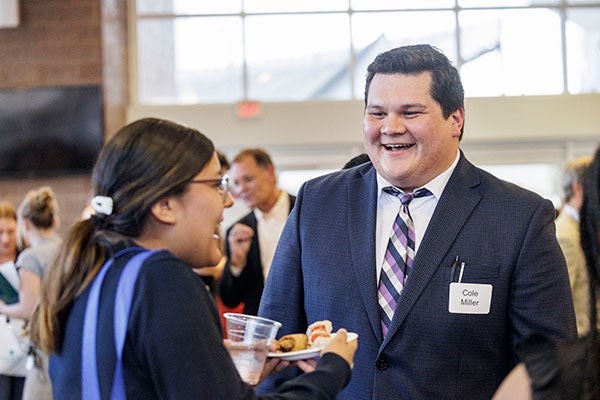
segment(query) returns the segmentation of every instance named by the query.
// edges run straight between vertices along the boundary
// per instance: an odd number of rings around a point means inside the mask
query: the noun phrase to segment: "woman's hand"
[[[347,342],[347,329],[342,328],[337,331],[335,336],[329,343],[322,352],[322,355],[326,353],[331,352],[340,356],[347,361],[350,366],[353,367],[353,358],[358,346],[358,339]]]
[[[267,376],[273,373],[281,371],[293,363],[283,360],[277,357],[272,358],[267,358],[260,377],[259,383],[263,381]],[[277,340],[274,340],[270,347],[269,352],[276,352],[277,348]],[[223,344],[227,350],[229,348],[229,342],[227,339],[223,339]]]
[[[261,374],[260,381],[261,382],[269,375],[273,373],[278,372],[282,370],[291,365],[291,362],[283,360],[277,357],[267,358],[265,365]],[[277,350],[278,344],[277,340],[273,340],[269,350],[271,352],[276,352]]]
[[[315,370],[318,363],[318,360],[315,358],[312,359],[300,360],[294,362],[295,365],[301,370],[306,373],[311,372]]]
[[[261,382],[269,375],[273,373],[278,372],[282,370],[291,365],[291,362],[283,360],[277,357],[267,358],[265,365],[261,374],[260,381]]]
[[[358,339],[347,342],[347,330],[342,328],[338,330],[334,338],[328,344],[321,353],[321,355],[330,352],[338,355],[344,359],[352,368],[354,355],[358,346]],[[315,370],[318,363],[317,359],[298,360],[293,362],[287,361],[276,357],[272,358],[268,358],[263,369],[260,381],[262,382],[270,373],[278,372],[293,364],[304,372],[311,372]],[[277,341],[275,340],[271,346],[270,351],[275,352],[277,348]]]

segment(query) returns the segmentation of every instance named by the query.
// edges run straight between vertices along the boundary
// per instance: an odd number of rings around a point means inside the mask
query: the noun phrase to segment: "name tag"
[[[454,282],[450,284],[449,305],[449,313],[468,314],[489,314],[491,302],[492,290],[492,285],[488,284],[474,284]]]

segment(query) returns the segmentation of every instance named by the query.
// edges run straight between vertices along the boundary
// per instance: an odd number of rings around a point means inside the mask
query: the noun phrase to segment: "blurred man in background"
[[[288,216],[295,202],[295,197],[280,189],[277,184],[275,168],[270,155],[262,149],[245,149],[233,158],[229,175],[235,189],[235,196],[249,207],[252,211],[235,223],[227,232],[225,243],[225,254],[227,258],[219,290],[222,302],[228,307],[235,307],[244,302],[244,313],[253,315],[257,314],[264,285],[278,241]]]
[[[567,163],[563,168],[562,187],[564,198],[561,210],[556,220],[556,234],[567,264],[576,317],[578,336],[584,336],[589,330],[590,325],[588,316],[589,304],[589,279],[585,259],[580,240],[579,214],[583,203],[583,178],[586,170],[592,160],[592,156],[583,156],[575,159]]]

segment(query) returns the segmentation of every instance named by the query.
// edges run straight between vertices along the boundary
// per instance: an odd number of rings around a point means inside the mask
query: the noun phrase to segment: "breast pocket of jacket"
[[[449,293],[448,312],[456,314],[489,314],[492,301],[493,288],[498,276],[499,266],[478,264],[477,263],[469,264],[465,262],[460,262],[453,266],[452,280],[449,287]]]
[[[488,283],[492,284],[498,277],[500,265],[498,264],[492,264],[488,263],[486,264],[479,262],[471,262],[466,261],[462,262],[459,262],[455,269],[454,273],[453,282],[458,282],[459,280],[463,283]]]

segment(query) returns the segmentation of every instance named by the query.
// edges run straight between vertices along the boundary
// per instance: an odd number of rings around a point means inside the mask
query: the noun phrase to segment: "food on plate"
[[[331,339],[332,325],[331,321],[327,320],[323,320],[321,321],[317,321],[313,323],[308,327],[306,335],[307,335],[309,343],[311,347],[324,347],[329,341]]]
[[[303,350],[308,347],[308,339],[306,335],[302,333],[286,335],[280,338],[277,345],[277,351],[284,352],[289,352]]]
[[[330,320],[323,320],[321,321],[316,321],[308,327],[306,334],[302,333],[291,334],[283,336],[277,341],[276,350],[278,352],[285,352],[283,353],[305,350],[309,348],[324,348],[331,338],[332,324]]]

